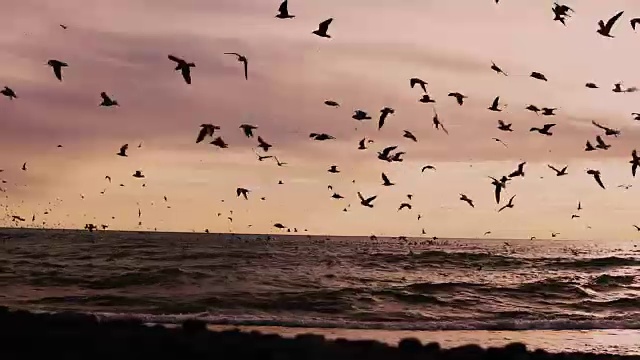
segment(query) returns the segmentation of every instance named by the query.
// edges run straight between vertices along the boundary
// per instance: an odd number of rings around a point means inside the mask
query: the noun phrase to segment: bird
[[[429,94],[423,94],[419,102],[424,103],[435,103],[436,101],[432,98],[431,98]]]
[[[601,188],[605,189],[605,185],[603,183],[601,179],[601,172],[598,170],[589,169],[586,173],[592,175],[597,183]]]
[[[640,121],[640,113],[634,113],[630,114],[634,117],[634,120],[639,121]]]
[[[408,203],[404,202],[399,206],[398,211],[400,211],[405,208],[409,209],[410,210],[412,209],[412,205]]]
[[[519,176],[524,177],[525,173],[524,172],[524,165],[526,165],[526,162],[521,162],[520,164],[519,162],[517,169],[510,174],[509,177],[510,178],[518,177]]]
[[[340,173],[340,170],[338,170],[337,165],[331,165],[329,169],[327,171],[331,173]]]
[[[577,208],[578,211],[582,210],[581,202],[579,200]]]
[[[436,168],[434,166],[430,165],[426,165],[422,167],[421,172],[423,172],[428,169],[431,170],[436,170]]]
[[[440,122],[438,114],[434,107],[434,113],[433,122],[434,126],[436,129],[440,129],[441,128],[443,132],[448,135],[449,134],[448,132],[441,121]]]
[[[60,27],[65,30],[69,27],[68,26],[63,24],[59,24]]]
[[[573,9],[572,9],[566,5],[560,5],[556,2],[555,4],[554,2],[554,7],[552,8],[554,15],[554,21],[559,21],[564,25],[566,26],[565,19],[566,17],[570,17],[570,16],[567,11],[573,11]]]
[[[619,93],[625,92],[624,91],[622,88],[622,83],[620,82],[614,84],[614,89],[613,87],[612,92]]]
[[[383,172],[381,175],[383,182],[382,186],[391,186],[395,185],[395,184],[391,182],[385,173]]]
[[[109,181],[110,184],[112,181],[111,177],[108,175],[104,177],[106,178],[105,179]]]
[[[632,160],[628,162],[631,164],[632,164],[632,176],[635,177],[637,169],[640,165],[640,156],[638,156],[637,151],[634,149],[632,152]]]
[[[393,155],[393,156],[390,160],[390,161],[397,162],[401,162],[404,160],[400,157],[406,153],[404,152],[398,152]]]
[[[429,84],[427,82],[419,78],[415,77],[414,77],[410,79],[410,85],[412,89],[413,89],[415,85],[420,85],[420,86],[425,94],[427,91],[425,86]]]
[[[541,134],[549,136],[554,135],[549,130],[557,124],[546,124],[541,128],[533,127],[529,130],[532,132],[532,131],[536,131],[540,133]]]
[[[283,229],[287,228],[287,227],[280,223],[275,223],[273,226],[279,229]]]
[[[180,70],[184,80],[187,84],[191,84],[192,83],[191,74],[191,67],[195,67],[195,63],[186,61],[173,55],[168,55],[168,58],[173,61],[177,64],[175,68],[176,71]]]
[[[572,220],[576,218],[580,218],[580,216],[576,214],[572,214],[571,218]]]
[[[236,190],[237,197],[241,196],[241,195],[246,199],[244,200],[248,200],[248,193],[251,191],[245,188],[238,187]]]
[[[359,141],[359,144],[358,149],[361,150],[365,150],[367,149],[366,144],[367,142],[372,144],[373,140],[369,140],[367,141],[366,137]]]
[[[462,106],[464,102],[464,99],[468,98],[468,97],[458,92],[450,92],[447,96],[454,97],[459,105]]]
[[[394,112],[396,111],[392,108],[388,107],[384,107],[380,112],[381,113],[380,116],[378,124],[378,130],[380,130],[384,124],[385,123],[385,119],[389,116],[388,115],[396,113]]]
[[[535,115],[539,115],[539,113],[540,109],[537,106],[533,105],[528,105],[525,109],[533,112],[537,114]]]
[[[331,100],[328,100],[324,101],[324,104],[331,107],[340,107],[340,104],[338,102]]]
[[[360,110],[355,110],[353,115],[352,118],[359,121],[368,120],[372,119],[367,113],[367,112]]]
[[[102,99],[102,102],[98,105],[101,106],[109,107],[114,106],[119,106],[118,102],[117,101],[110,98],[106,93],[107,92],[101,92],[100,95]]]
[[[633,225],[636,230],[640,232],[640,226],[636,225]]]
[[[610,145],[605,143],[601,137],[601,136],[598,135],[596,138],[597,145],[595,147],[599,149],[606,150],[607,150],[612,146]]]
[[[240,54],[233,52],[224,53],[224,54],[229,55],[234,55],[237,57],[237,61],[240,62],[242,62],[244,65],[244,71],[245,79],[248,80],[248,59],[244,56]]]
[[[547,165],[548,167],[556,172],[556,176],[563,176],[568,174],[567,171],[568,166],[564,166],[561,170],[559,170],[553,166],[551,165]]]
[[[475,207],[473,201],[464,194],[461,193],[459,199],[466,202],[473,208]]]
[[[279,13],[274,17],[282,19],[288,19],[293,18],[296,16],[294,15],[289,14],[288,7],[288,1],[284,0],[279,7],[278,10]]]
[[[636,26],[639,22],[640,24],[640,18],[634,18],[630,20],[630,24],[633,30],[636,30]]]
[[[332,196],[331,197],[335,199],[342,199],[345,198],[341,195],[335,192],[334,192]]]
[[[508,208],[512,208],[514,207],[513,200],[514,199],[516,195],[514,195],[509,199],[508,203],[499,209],[498,212],[500,212],[505,209]]]
[[[118,153],[116,154],[122,157],[126,157],[128,156],[126,152],[127,152],[129,145],[127,144],[125,144],[121,146]]]
[[[593,120],[592,119],[592,124],[597,127],[605,131],[605,135],[610,136],[614,136],[616,137],[620,135],[620,130],[614,129],[604,126]]]
[[[544,116],[551,116],[556,115],[555,112],[558,109],[556,108],[550,108],[544,107],[541,109],[543,117]]]
[[[589,142],[591,141],[587,141],[585,147],[585,151],[593,151],[597,149]]]
[[[275,160],[277,164],[277,166],[281,167],[285,165],[287,165],[287,163],[285,162],[281,162],[278,157],[274,157]]]
[[[372,208],[374,207],[372,203],[377,197],[378,196],[373,196],[365,199],[361,193],[359,191],[357,194],[359,198],[361,201],[361,205],[365,206],[366,207]]]
[[[600,88],[594,83],[588,82],[590,83],[586,83],[585,86],[586,87],[591,89],[595,89]]]
[[[599,28],[596,32],[603,36],[612,38],[615,37],[610,34],[613,26],[619,18],[623,15],[624,11],[621,11],[608,20],[606,24],[605,24],[603,20],[599,20],[598,24]]]
[[[228,148],[228,144],[221,138],[223,137],[218,136],[211,142],[209,143],[216,146],[220,148]]]
[[[498,120],[498,129],[502,131],[512,132],[514,130],[511,128],[512,124],[512,123],[507,124],[502,120]]]
[[[327,34],[328,29],[334,18],[330,18],[320,23],[317,30],[314,30],[312,33],[320,37],[327,38],[331,38],[331,36]]]
[[[412,200],[413,196],[412,194],[408,194],[406,195],[409,200]],[[419,221],[421,217],[420,214],[418,219]]]
[[[493,101],[490,107],[488,107],[489,110],[498,112],[503,111],[498,107],[499,105],[499,101],[500,97],[498,95]]]
[[[504,76],[508,76],[508,74],[506,73],[492,61],[492,64],[491,69],[495,71],[498,74],[503,74]]]
[[[398,146],[390,146],[383,149],[383,151],[379,152],[378,153],[378,159],[383,160],[390,161],[390,159],[389,157],[391,152],[398,148],[396,147]]]
[[[498,204],[500,203],[501,191],[504,187],[505,189],[505,183],[507,182],[503,182],[492,177],[488,177],[493,180],[492,181],[492,185],[494,185],[494,192],[496,203]]]
[[[145,176],[143,175],[141,170],[136,170],[134,174],[132,176],[136,178],[144,178]]]
[[[64,67],[68,67],[68,64],[65,62],[53,59],[49,60],[48,59],[47,65],[51,66],[53,68],[54,74],[59,81],[62,81],[62,68]]]
[[[268,152],[269,148],[273,147],[272,146],[272,145],[263,140],[260,136],[258,136],[258,140],[257,138],[259,145],[257,146],[263,149],[263,151]]]
[[[407,138],[414,141],[415,142],[417,142],[417,138],[409,131],[407,130],[403,130],[404,132],[403,137]]]
[[[18,97],[17,96],[13,89],[9,88],[8,86],[4,86],[4,89],[0,90],[0,94],[1,94],[7,97],[11,100],[12,100]]]
[[[274,157],[272,156],[262,156],[258,154],[255,154],[258,156],[258,160],[260,161],[264,161],[265,160]]]
[[[315,139],[313,140],[322,141],[336,139],[333,136],[325,133],[310,133],[309,137]]]
[[[534,72],[536,71],[532,72],[531,71],[530,77],[534,78],[539,80],[548,81],[548,80],[545,75],[539,72]]]
[[[28,163],[24,162],[22,168],[20,168],[24,171],[27,171],[27,164]]]
[[[491,139],[493,140],[500,143],[501,144],[506,148],[508,148],[508,146],[505,142],[498,138],[494,137]]]
[[[248,124],[243,124],[239,126],[243,131],[245,135],[247,138],[251,138],[255,135],[253,135],[253,130],[257,129],[257,126],[252,125]]]
[[[211,124],[201,124],[200,126],[201,128],[198,134],[196,141],[196,143],[199,143],[203,141],[206,136],[212,136],[216,132],[215,131],[220,129],[220,126],[215,125]]]

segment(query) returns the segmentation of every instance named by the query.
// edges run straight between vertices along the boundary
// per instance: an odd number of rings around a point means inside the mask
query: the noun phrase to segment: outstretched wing
[[[594,120],[592,120],[592,124],[597,127],[601,129],[606,130],[607,128],[602,125],[598,123]]]
[[[333,20],[333,18],[330,18],[324,21],[319,24],[319,29],[321,32],[325,32],[327,31],[329,26]]]
[[[244,69],[245,79],[248,80],[248,62],[245,57],[244,64]]]
[[[363,196],[359,191],[357,194],[358,196],[361,201],[365,201],[365,200]]]
[[[497,108],[499,103],[499,96],[497,96],[494,100],[492,104],[493,109],[494,108]]]
[[[385,173],[381,173],[383,174],[381,175],[384,182],[386,183],[390,183],[389,179],[388,178]]]
[[[543,128],[543,131],[547,131],[549,130],[557,124],[545,124]]]
[[[186,66],[181,68],[181,72],[184,79],[187,84],[191,84],[191,80],[190,67],[188,66]]]
[[[285,15],[288,15],[288,1],[286,0],[284,0],[279,7],[278,11],[281,13]]]
[[[636,28],[636,26],[639,22],[640,24],[640,18],[635,18],[630,20],[630,23],[634,31]]]
[[[558,169],[551,165],[548,165],[548,167],[558,173],[560,172]]]
[[[366,199],[367,204],[368,203],[371,203],[373,201],[377,198],[377,194],[376,196],[373,196]]]
[[[603,183],[599,174],[595,174],[597,175],[594,175],[594,177],[596,181],[601,188],[605,189],[605,187]]]
[[[615,15],[610,19],[607,22],[605,26],[605,28],[609,31],[610,31],[617,20],[623,15],[624,11],[621,11]]]
[[[168,59],[169,59],[177,63],[183,63],[184,61],[184,60],[173,55],[168,55]]]

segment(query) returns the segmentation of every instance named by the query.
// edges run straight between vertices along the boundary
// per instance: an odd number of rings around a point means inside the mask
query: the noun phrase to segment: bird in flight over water
[[[361,205],[365,206],[366,207],[372,208],[374,207],[372,203],[377,197],[378,196],[373,196],[365,199],[361,193],[359,191],[357,194],[359,198],[361,201]]]
[[[547,165],[548,167],[556,172],[556,176],[563,176],[568,174],[567,171],[568,166],[564,166],[561,170],[559,170],[553,166],[551,165]]]
[[[606,24],[605,24],[603,20],[599,20],[598,24],[599,28],[597,32],[603,36],[612,38],[615,37],[610,34],[610,33],[614,25],[619,18],[623,15],[624,11],[621,11],[608,20]]]
[[[508,208],[512,208],[514,207],[513,200],[514,199],[516,195],[514,195],[509,199],[508,203],[499,209],[498,212],[500,212],[505,209]]]
[[[632,176],[635,177],[637,169],[640,165],[640,156],[638,156],[637,151],[634,149],[632,152],[632,160],[628,162],[632,164]]]

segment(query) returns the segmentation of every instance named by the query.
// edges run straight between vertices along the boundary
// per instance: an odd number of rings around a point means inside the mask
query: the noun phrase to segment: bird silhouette
[[[514,171],[509,175],[508,174],[509,178],[512,178],[520,176],[520,177],[524,177],[525,173],[524,172],[524,167],[526,164],[526,162],[521,162],[520,164],[519,162],[517,169]]]
[[[257,129],[257,127],[253,125],[247,124],[243,124],[239,126],[243,131],[245,135],[247,138],[251,138],[255,135],[253,135],[253,130]]]
[[[514,130],[510,127],[512,127],[512,123],[507,124],[502,120],[498,120],[498,129],[502,131],[512,132]]]
[[[596,148],[604,150],[608,150],[611,146],[611,145],[605,143],[601,137],[601,136],[598,135],[596,138],[596,142],[597,142]]]
[[[287,163],[285,162],[281,162],[278,157],[274,157],[275,162],[276,160],[277,166],[281,167],[285,165],[287,165]]]
[[[13,89],[9,88],[8,86],[4,86],[4,89],[0,90],[0,94],[1,94],[7,97],[11,100],[12,100],[18,97],[17,96]]]
[[[132,176],[136,178],[145,178],[145,176],[143,175],[141,170],[136,170],[134,174]]]
[[[467,202],[473,209],[475,207],[473,201],[464,194],[463,195],[461,192],[459,200]]]
[[[367,141],[366,137],[362,139],[361,139],[358,144],[359,144],[358,149],[361,150],[367,150],[366,143],[373,143],[373,140],[369,140]]]
[[[272,146],[272,145],[263,140],[260,136],[258,136],[258,140],[257,138],[259,145],[257,146],[263,149],[263,151],[268,152],[269,148],[273,147]]]
[[[508,76],[508,74],[506,73],[492,61],[492,64],[491,69],[497,73],[498,74],[503,74],[504,76]]]
[[[591,141],[587,141],[585,147],[585,151],[593,151],[597,149],[589,142]]]
[[[329,169],[327,171],[331,173],[340,173],[340,170],[338,170],[337,165],[331,165]]]
[[[576,214],[572,214],[571,218],[572,220],[576,218],[580,218],[580,216]]]
[[[637,169],[640,165],[640,156],[638,156],[637,151],[634,149],[632,152],[632,160],[628,162],[631,164],[632,164],[632,176],[635,177]]]
[[[421,172],[423,172],[428,169],[431,170],[436,170],[436,168],[434,166],[430,165],[426,165],[422,167]]]
[[[296,16],[294,15],[289,14],[288,7],[288,1],[284,0],[279,7],[278,10],[279,13],[274,17],[282,19],[288,19],[293,18]]]
[[[586,171],[588,175],[589,174],[592,175],[597,183],[601,188],[605,189],[605,185],[603,183],[601,179],[601,172],[598,170],[597,170],[590,169]]]
[[[176,71],[180,70],[184,80],[187,84],[191,84],[192,83],[191,74],[191,67],[195,67],[195,63],[191,62],[188,62],[183,59],[180,58],[173,55],[168,55],[168,58],[173,61],[177,64],[175,68]]]
[[[533,105],[528,105],[525,109],[533,112],[537,114],[535,115],[539,115],[539,113],[540,109],[537,106]]]
[[[127,152],[129,145],[127,144],[125,144],[121,146],[118,153],[116,154],[123,157],[127,157],[128,156],[126,152]]]
[[[240,197],[241,195],[246,199],[244,200],[248,200],[248,193],[251,191],[245,188],[238,187],[236,190],[237,197]]]
[[[110,98],[106,93],[107,92],[101,92],[100,95],[102,99],[102,102],[98,105],[101,106],[109,107],[114,106],[119,106],[118,102],[117,101]]]
[[[403,138],[404,137],[414,141],[415,142],[417,142],[417,138],[409,131],[408,130],[404,130]]]
[[[381,175],[383,182],[382,186],[391,186],[395,185],[395,184],[391,182],[385,173],[383,172]]]
[[[47,65],[51,66],[53,68],[54,74],[59,81],[62,81],[62,68],[64,67],[68,67],[68,64],[65,62],[53,59],[49,60],[48,59]]]
[[[244,66],[244,71],[245,79],[248,80],[248,59],[244,56],[240,54],[233,52],[227,52],[223,54],[231,55],[235,55],[237,57],[237,61],[240,62],[242,62]]]
[[[431,98],[429,94],[423,94],[419,102],[424,103],[435,103],[436,101],[432,98]]]
[[[636,26],[639,22],[640,24],[640,18],[634,18],[630,20],[630,24],[633,30],[635,31],[636,30]]]
[[[336,139],[333,136],[325,133],[310,133],[309,137],[313,139],[314,140],[320,141],[331,140]]]
[[[111,177],[108,175],[104,177],[106,178],[105,179],[109,181],[110,184],[112,181]]]
[[[600,88],[594,83],[588,82],[590,83],[586,83],[585,86],[586,87],[591,89],[595,89]]]
[[[506,148],[508,148],[508,146],[505,142],[498,138],[494,137],[491,139],[501,144]]]
[[[223,149],[226,148],[228,148],[228,144],[221,138],[223,137],[218,136],[211,142],[209,143]]]
[[[558,109],[556,108],[550,108],[544,107],[541,109],[543,117],[544,116],[552,116],[556,115],[555,112]]]
[[[378,157],[380,160],[391,161],[390,158],[390,156],[391,152],[398,148],[396,147],[398,146],[390,146],[383,149],[383,151],[379,152],[378,153]]]
[[[412,205],[408,203],[404,202],[399,206],[398,211],[402,211],[401,210],[406,208],[410,210],[412,209]]]
[[[385,119],[389,116],[387,115],[394,114],[395,112],[395,110],[389,107],[385,107],[379,112],[381,113],[380,116],[378,124],[378,130],[380,130],[381,129],[385,122]]]
[[[545,75],[539,72],[531,72],[530,77],[540,80],[544,81],[548,81],[548,80]]]
[[[335,199],[342,199],[345,198],[341,195],[335,192],[334,192],[332,196],[331,197]]]
[[[373,196],[365,199],[361,193],[359,191],[357,194],[361,202],[361,206],[362,205],[366,207],[372,208],[375,206],[371,203],[377,198],[377,196]]]
[[[578,211],[582,210],[581,202],[579,200],[577,208]]]
[[[640,232],[640,226],[636,225],[633,225],[633,226],[636,230]]]
[[[390,161],[395,162],[401,162],[404,160],[400,157],[406,153],[404,152],[398,152],[394,154],[393,157],[391,157]]]
[[[610,136],[614,136],[616,137],[620,135],[620,130],[615,129],[604,126],[595,121],[592,120],[592,124],[597,127],[605,131],[605,135]]]
[[[568,174],[567,171],[568,166],[564,166],[561,170],[559,170],[553,166],[551,165],[547,165],[548,167],[556,172],[556,176],[563,176]]]
[[[490,107],[488,107],[489,110],[498,112],[502,111],[499,107],[499,102],[500,98],[498,95],[493,101]]]
[[[368,120],[372,119],[367,113],[367,112],[360,110],[355,110],[353,115],[352,118],[359,121]]]
[[[320,23],[317,30],[314,30],[312,33],[320,37],[327,38],[331,38],[331,36],[327,34],[328,29],[334,18],[330,18]]]
[[[280,223],[275,223],[273,226],[279,229],[286,229],[287,227]]]
[[[447,96],[454,97],[459,105],[462,106],[464,102],[464,99],[468,98],[468,97],[458,92],[450,92]]]
[[[494,185],[494,194],[496,202],[498,205],[500,202],[501,192],[503,188],[505,188],[506,181],[504,182],[500,180],[498,180],[492,177],[488,177],[492,180],[492,185]]]
[[[619,18],[623,15],[624,11],[621,11],[608,20],[606,24],[605,24],[603,20],[599,20],[598,24],[600,28],[596,31],[603,36],[612,38],[615,37],[610,34],[610,33],[614,25]]]
[[[541,134],[549,136],[554,135],[549,130],[557,124],[545,124],[543,127],[543,128],[532,127],[530,130],[531,132],[536,131],[540,133]]]
[[[434,126],[437,130],[440,129],[448,135],[449,134],[447,130],[439,119],[438,113],[437,112],[434,107],[434,111],[433,122]]]
[[[498,212],[500,212],[507,208],[512,208],[514,207],[513,200],[514,199],[516,195],[514,195],[509,199],[508,203],[499,209]]]
[[[27,171],[27,164],[28,163],[24,162],[22,168],[20,168],[24,171]]]
[[[201,124],[200,126],[201,128],[198,134],[196,141],[196,143],[199,143],[203,141],[207,136],[212,137],[215,132],[215,131],[220,129],[220,127],[216,125],[210,124]]]
[[[425,94],[427,92],[426,87],[426,86],[428,83],[421,79],[416,77],[414,77],[410,79],[410,85],[412,89],[413,89],[415,85],[419,85],[422,89]]]
[[[566,26],[565,19],[571,16],[567,13],[574,10],[565,5],[561,5],[556,2],[555,4],[554,2],[554,7],[552,8],[554,15],[554,21],[559,21],[564,25]]]
[[[328,100],[324,101],[324,104],[331,107],[340,107],[340,104],[338,102],[331,100]]]
[[[640,113],[635,113],[635,112],[631,114],[634,117],[633,120],[640,121]]]

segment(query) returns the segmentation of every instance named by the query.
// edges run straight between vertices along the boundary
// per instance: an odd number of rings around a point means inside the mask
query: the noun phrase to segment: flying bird
[[[281,162],[278,157],[274,157],[275,160],[277,164],[277,166],[281,167],[285,165],[287,165],[287,163],[285,162]]]
[[[475,207],[472,200],[466,196],[467,195],[461,193],[459,199],[466,202],[473,208]]]
[[[443,132],[448,135],[449,134],[448,132],[441,121],[440,122],[439,117],[434,107],[434,113],[433,122],[434,126],[437,130],[441,128]]]
[[[338,170],[337,165],[331,165],[329,169],[327,171],[331,173],[340,173],[340,170]]]
[[[528,105],[525,109],[533,112],[537,114],[535,115],[539,115],[539,113],[540,109],[537,106],[533,105]]]
[[[605,135],[609,136],[613,136],[617,137],[621,133],[620,130],[610,128],[602,125],[592,120],[592,124],[600,129],[604,130],[605,131]]]
[[[634,113],[630,114],[634,117],[633,119],[637,121],[640,121],[640,113]]]
[[[110,98],[106,93],[107,92],[101,92],[100,95],[102,99],[102,102],[98,105],[101,106],[109,107],[114,106],[119,106],[118,102],[117,101]]]
[[[174,70],[179,71],[177,70],[181,71],[183,78],[187,84],[191,84],[192,81],[191,76],[191,67],[195,67],[195,63],[186,61],[173,55],[168,55],[168,58],[173,61],[177,64]]]
[[[432,98],[431,98],[429,94],[423,94],[419,102],[424,103],[435,103],[436,101]]]
[[[129,145],[127,144],[125,144],[121,146],[118,153],[116,154],[123,157],[127,157],[128,156],[126,152],[127,152]]]
[[[404,202],[399,206],[398,211],[400,211],[405,208],[406,208],[410,210],[412,209],[412,208],[411,204]]]
[[[447,96],[454,97],[459,105],[462,106],[464,102],[464,99],[468,98],[468,97],[458,92],[450,92]]]
[[[27,171],[27,163],[25,163],[27,162],[23,163],[23,165],[21,169],[24,171]]]
[[[512,124],[512,123],[507,124],[502,120],[498,120],[498,129],[502,131],[512,132],[514,130],[511,128]]]
[[[611,146],[611,145],[605,143],[601,137],[601,136],[598,135],[596,138],[596,142],[597,142],[596,148],[604,150],[608,150]]]
[[[310,133],[309,137],[312,138],[314,139],[312,140],[322,141],[336,139],[333,136],[325,133]]]
[[[632,176],[635,177],[637,168],[640,166],[640,156],[638,156],[637,151],[634,149],[632,152],[632,160],[628,162],[631,164],[632,164]]]
[[[488,177],[493,180],[492,181],[492,185],[494,185],[494,192],[496,203],[499,204],[500,202],[501,193],[502,189],[506,187],[506,181],[504,182],[500,180],[498,180],[492,177]]]
[[[395,112],[395,110],[389,107],[385,107],[379,112],[381,113],[380,116],[378,126],[379,131],[385,123],[385,119],[389,116],[387,115],[394,114]]]
[[[495,137],[491,138],[495,141],[500,143],[501,144],[506,148],[508,148],[508,146],[505,142],[498,138]]]
[[[427,92],[426,87],[426,86],[428,83],[421,79],[416,77],[414,77],[410,79],[410,85],[412,89],[413,89],[415,85],[419,85],[422,89],[425,94]]]
[[[590,143],[591,142],[587,140],[585,147],[585,151],[593,151],[597,149]]]
[[[605,24],[603,20],[599,20],[598,24],[600,28],[596,31],[603,36],[613,38],[613,37],[610,33],[614,25],[619,18],[623,15],[624,11],[621,11],[608,20],[606,24]]]
[[[48,60],[47,65],[51,66],[53,68],[54,74],[59,81],[62,81],[62,68],[64,67],[68,67],[68,64],[62,61],[51,59],[52,60]]]
[[[586,87],[591,89],[595,89],[600,88],[594,83],[588,82],[590,83],[586,83],[585,86]]]
[[[493,101],[490,107],[488,107],[489,110],[498,112],[502,111],[499,107],[499,101],[500,97],[498,95]]]
[[[630,24],[633,30],[636,30],[636,26],[639,22],[640,24],[640,18],[634,18],[630,20]]]
[[[525,173],[524,172],[524,165],[526,165],[526,162],[521,162],[518,166],[516,170],[512,172],[509,176],[509,178],[512,178],[520,176],[520,177],[524,177]]]
[[[636,225],[633,225],[636,230],[640,232],[640,226]]]
[[[334,192],[332,196],[331,197],[335,199],[342,199],[345,198],[341,195],[335,192]]]
[[[317,30],[314,30],[312,33],[320,37],[327,38],[331,38],[331,36],[327,34],[328,29],[334,18],[330,18],[320,23]]]
[[[279,13],[274,17],[282,19],[288,19],[293,18],[296,16],[294,15],[289,14],[288,7],[288,1],[284,0],[279,7],[278,10]]]
[[[132,176],[136,178],[144,178],[145,176],[143,175],[141,170],[136,170],[134,174]]]
[[[492,64],[491,69],[495,71],[498,74],[502,74],[506,76],[509,75],[506,73],[492,61]]]
[[[536,131],[540,133],[541,134],[549,136],[554,135],[549,130],[557,124],[545,124],[543,127],[543,128],[532,127],[530,130],[531,132]]]
[[[508,203],[499,209],[498,212],[500,212],[505,209],[508,208],[512,208],[514,207],[513,200],[514,199],[516,195],[514,195],[509,199]]]
[[[5,86],[3,90],[0,90],[0,94],[1,94],[7,97],[11,100],[12,100],[17,97],[16,93],[12,89],[7,86]]]
[[[386,186],[391,186],[395,185],[395,184],[391,182],[385,173],[382,173],[381,178],[382,176],[383,184],[381,185]]]
[[[390,157],[390,153],[396,149],[397,149],[397,146],[390,146],[383,149],[383,151],[379,152],[378,153],[378,159],[382,160],[391,161],[389,155]]]
[[[539,72],[532,72],[530,75],[532,78],[544,81],[548,81],[548,80],[545,75]]]
[[[220,148],[228,148],[228,144],[221,138],[223,137],[218,136],[211,142],[209,143],[216,146]]]
[[[367,112],[360,110],[355,110],[353,115],[352,118],[360,121],[373,119],[367,114]]]
[[[283,229],[287,228],[287,227],[280,223],[275,223],[273,226],[279,229]]]
[[[586,171],[588,172],[586,173],[592,175],[597,183],[601,188],[605,189],[605,187],[601,179],[601,172],[598,170],[594,170],[590,169]]]
[[[361,205],[365,206],[366,207],[372,208],[374,207],[372,203],[377,197],[378,196],[373,196],[365,199],[361,193],[359,191],[357,194],[359,198],[361,201]]]
[[[263,140],[260,136],[258,136],[258,140],[257,138],[259,145],[257,146],[263,149],[263,151],[268,152],[269,148],[273,147],[272,146],[272,145]]]
[[[369,140],[367,141],[366,137],[359,141],[359,144],[358,149],[361,150],[367,150],[366,143],[373,143],[373,140]]]
[[[324,101],[324,104],[331,107],[340,107],[340,104],[338,102],[331,100],[328,100]]]
[[[109,181],[110,184],[112,181],[111,177],[108,175],[104,177],[106,178],[105,179]]]
[[[248,193],[251,191],[245,188],[238,187],[236,190],[237,197],[243,196],[246,199],[244,200],[248,200]]]
[[[421,172],[423,172],[428,169],[431,170],[436,170],[436,168],[434,166],[430,165],[426,165],[422,167]]]
[[[216,125],[210,124],[201,124],[200,126],[201,128],[198,134],[196,141],[196,143],[198,143],[202,142],[205,138],[205,137],[210,136],[211,138],[215,132],[215,131],[220,129],[220,127]]]
[[[543,117],[544,116],[551,116],[556,115],[555,112],[558,109],[556,108],[550,108],[544,107],[541,109]]]
[[[415,142],[417,142],[417,138],[409,131],[408,130],[404,130],[403,138],[404,137],[414,141]]]
[[[248,59],[244,56],[240,54],[234,52],[231,52],[227,53],[223,53],[229,55],[234,55],[237,57],[237,61],[240,62],[242,62],[244,66],[244,71],[245,79],[248,80]]]
[[[243,124],[239,126],[243,131],[245,135],[247,138],[251,138],[255,135],[253,135],[253,130],[257,129],[257,127],[253,125],[247,124]]]
[[[556,172],[556,176],[563,176],[568,174],[567,171],[568,166],[564,166],[561,170],[559,170],[553,166],[552,165],[548,165],[549,168]]]

